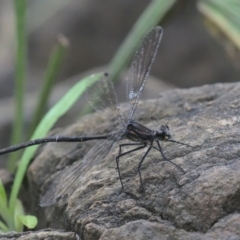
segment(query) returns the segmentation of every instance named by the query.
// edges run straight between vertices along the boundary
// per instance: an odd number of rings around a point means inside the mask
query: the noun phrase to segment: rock
[[[173,90],[161,94],[158,99],[144,101],[139,103],[134,119],[152,129],[157,129],[160,125],[168,123],[174,140],[192,145],[192,148],[172,143],[160,143],[167,158],[184,169],[185,175],[172,164],[163,160],[159,152],[153,149],[143,163],[141,170],[145,189],[145,193],[139,191],[139,178],[137,170],[138,163],[146,150],[137,151],[128,155],[120,160],[120,168],[124,186],[123,192],[116,169],[115,157],[118,153],[118,147],[114,147],[112,151],[100,160],[91,159],[80,163],[79,178],[67,189],[70,196],[65,196],[52,206],[44,208],[39,207],[39,200],[49,189],[59,192],[64,188],[70,173],[76,172],[76,167],[92,146],[98,143],[92,141],[81,143],[56,143],[46,144],[38,153],[28,170],[29,186],[29,209],[32,214],[37,214],[40,223],[39,228],[46,226],[53,228],[60,228],[77,233],[84,239],[200,239],[240,239],[240,217],[238,213],[240,209],[240,100],[240,83],[207,85],[198,88]],[[107,118],[96,113],[84,117],[79,122],[60,131],[58,135],[65,135],[69,136],[106,134],[118,126],[117,120]],[[57,186],[53,189],[50,184],[57,179]],[[123,110],[127,111],[127,104],[123,104]]]
[[[105,231],[105,232],[100,239],[103,240],[113,240],[118,239],[125,240],[129,239],[134,240],[140,240],[151,239],[155,240],[176,239],[190,239],[189,237],[191,237],[191,239],[197,239],[200,235],[199,233],[189,233],[181,229],[177,229],[169,224],[165,223],[154,222],[143,220],[136,220],[138,221],[133,221],[129,222],[118,228],[112,228],[108,230]]]
[[[0,239],[3,240],[37,240],[35,239],[42,240],[46,240],[44,239],[53,240],[62,240],[66,239],[71,240],[80,240],[80,239],[75,233],[71,232],[65,232],[56,230],[48,229],[42,229],[44,230],[33,232],[24,232],[20,233],[16,232],[11,232],[4,234],[0,234]]]
[[[10,172],[5,169],[1,169],[0,167],[0,179],[5,189],[5,191],[6,189],[8,193],[13,182],[13,176]]]

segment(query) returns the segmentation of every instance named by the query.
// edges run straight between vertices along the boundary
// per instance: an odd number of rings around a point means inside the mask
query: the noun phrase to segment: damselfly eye
[[[163,140],[167,140],[171,138],[171,136],[170,131],[168,125],[164,125],[160,126],[158,133],[159,138],[161,134],[161,139]]]
[[[167,135],[165,135],[165,139],[163,140],[167,140],[171,139],[171,135],[169,134]]]

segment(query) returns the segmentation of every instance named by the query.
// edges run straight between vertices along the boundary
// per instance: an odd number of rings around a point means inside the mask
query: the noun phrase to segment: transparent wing
[[[132,106],[129,115],[129,119],[132,119],[133,115],[135,111],[141,94],[143,90],[147,80],[149,73],[157,52],[161,39],[163,30],[159,26],[152,29],[145,38],[136,53],[131,64],[127,77],[127,84],[126,82],[127,87],[126,91],[127,97]]]
[[[108,140],[104,140],[92,147],[82,160],[75,162],[74,164],[60,172],[55,176],[53,181],[48,190],[41,200],[40,202],[40,206],[45,207],[54,204],[60,200],[67,197],[71,194],[78,188],[79,184],[79,179],[83,173],[87,172],[92,166],[101,162],[108,153],[113,146],[121,137],[122,132],[117,133],[113,134],[112,133]]]
[[[114,88],[112,82],[109,78],[107,73],[105,73],[103,77],[98,81],[94,84],[89,87],[88,88],[86,92],[87,99],[92,108],[96,110],[98,112],[104,115],[109,116],[115,116],[117,117],[120,124],[123,125],[124,123],[124,119],[120,109],[119,105]]]

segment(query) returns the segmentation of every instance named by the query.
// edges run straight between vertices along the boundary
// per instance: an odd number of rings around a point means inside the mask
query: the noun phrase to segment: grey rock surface
[[[3,240],[37,240],[35,239],[42,240],[62,240],[66,239],[73,240],[80,240],[80,239],[75,233],[71,232],[65,232],[57,230],[46,229],[42,229],[44,230],[33,232],[26,232],[20,233],[16,232],[12,232],[5,234],[0,234],[0,239]]]
[[[58,186],[59,190],[67,177],[95,142],[78,143],[53,143],[43,146],[32,163],[28,171],[29,185],[29,210],[37,215],[40,221],[39,228],[46,226],[53,228],[60,228],[77,233],[84,239],[197,239],[201,240],[214,239],[240,239],[240,174],[240,83],[226,84],[206,85],[202,87],[185,90],[178,89],[162,93],[158,99],[140,102],[134,117],[138,122],[156,130],[162,124],[168,124],[175,140],[191,144],[193,148],[170,143],[162,142],[162,147],[166,156],[185,170],[185,175],[172,164],[162,161],[162,157],[156,150],[152,150],[142,166],[142,175],[144,180],[145,194],[139,192],[139,179],[137,171],[137,166],[146,149],[131,154],[120,160],[120,167],[125,190],[122,191],[115,165],[115,157],[119,151],[117,146],[104,158],[99,162],[90,161],[90,168],[84,170],[69,190],[70,194],[51,207],[39,208],[39,200],[49,189],[57,175]],[[117,121],[95,113],[85,117],[79,122],[63,130],[55,131],[53,135],[89,135],[104,134],[117,127]],[[128,106],[124,104],[123,108],[125,112]]]

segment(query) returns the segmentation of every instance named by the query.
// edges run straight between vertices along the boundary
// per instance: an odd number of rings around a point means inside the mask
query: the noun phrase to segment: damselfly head
[[[172,138],[171,137],[170,131],[168,125],[161,125],[158,131],[156,131],[156,138],[159,140],[164,140],[166,141]]]

